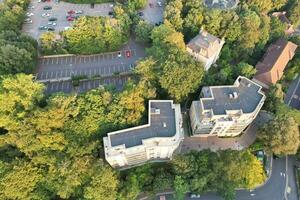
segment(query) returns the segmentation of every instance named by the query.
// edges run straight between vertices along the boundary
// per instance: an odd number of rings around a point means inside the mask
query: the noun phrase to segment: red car
[[[126,53],[125,53],[127,58],[131,57],[131,51],[129,50],[127,50]]]
[[[75,14],[75,11],[73,10],[69,10],[67,13],[71,15],[71,14]]]
[[[67,21],[74,21],[75,18],[71,17],[67,17]]]

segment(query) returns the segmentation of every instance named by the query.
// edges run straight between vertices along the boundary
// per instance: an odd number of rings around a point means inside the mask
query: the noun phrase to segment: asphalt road
[[[273,164],[272,173],[270,178],[265,185],[251,191],[247,190],[238,190],[235,199],[238,200],[284,200],[284,196],[286,185],[286,161],[285,157],[283,158],[273,160]],[[294,173],[293,168],[294,158],[290,156],[289,161],[288,169],[287,173],[290,181],[288,185],[291,189],[291,193],[287,195],[287,200],[297,200],[295,180],[294,179]],[[199,198],[190,198],[187,193],[185,200],[222,200],[224,199],[214,193],[208,193],[203,195]],[[167,200],[172,200],[174,199],[172,194],[165,195]],[[159,196],[157,196],[156,200],[159,200]]]
[[[300,76],[298,76],[290,85],[286,94],[285,101],[286,104],[293,108],[298,109],[300,110]]]
[[[112,10],[112,3],[95,4],[95,8],[90,8],[90,4],[73,4],[60,1],[61,2],[57,3],[53,0],[49,2],[42,2],[38,3],[38,0],[32,0],[27,12],[34,15],[30,16],[32,23],[23,23],[23,32],[27,33],[35,39],[39,39],[40,35],[45,31],[38,30],[39,26],[47,26],[48,22],[48,18],[53,17],[57,18],[57,25],[52,27],[56,28],[55,29],[56,34],[57,33],[64,30],[66,26],[67,27],[72,26],[72,22],[67,21],[66,16],[68,11],[71,10],[77,11],[79,10],[84,11],[82,15],[95,16],[108,16],[108,12]],[[43,6],[50,6],[53,8],[50,10],[43,10]],[[47,17],[42,17],[43,13],[47,13],[51,16]],[[34,8],[31,7],[34,6]]]

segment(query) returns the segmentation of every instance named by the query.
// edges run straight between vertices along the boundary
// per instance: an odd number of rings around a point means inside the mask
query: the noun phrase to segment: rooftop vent
[[[151,114],[160,114],[160,109],[155,108],[151,108]]]
[[[233,98],[236,99],[238,98],[238,96],[237,92],[233,92]]]

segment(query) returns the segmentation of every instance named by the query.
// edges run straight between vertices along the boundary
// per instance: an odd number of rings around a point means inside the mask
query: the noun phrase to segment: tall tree
[[[292,117],[280,116],[276,116],[275,118],[260,129],[259,132],[258,136],[262,141],[268,152],[272,152],[277,155],[292,155],[296,154],[299,146],[300,141],[299,140],[299,129],[298,125]]]

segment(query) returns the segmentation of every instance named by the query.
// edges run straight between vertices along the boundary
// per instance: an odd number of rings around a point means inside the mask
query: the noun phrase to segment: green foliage
[[[153,46],[147,51],[151,57],[144,61],[139,63],[135,70],[141,75],[141,80],[148,80],[152,85],[163,88],[169,96],[173,98],[178,102],[183,101],[191,93],[198,89],[204,74],[204,70],[202,64],[196,61],[189,56],[185,50],[185,46],[182,35],[169,26],[165,25],[161,25],[161,26],[154,28],[152,32],[151,38],[153,42]]]
[[[176,200],[184,200],[185,196],[185,194],[189,189],[187,182],[180,176],[175,176],[174,185],[175,194],[174,196]]]
[[[3,78],[0,83],[0,126],[1,130],[0,141],[0,197],[4,199],[48,199],[59,198],[66,199],[70,198],[81,199],[116,199],[119,186],[117,174],[107,167],[98,156],[101,145],[101,139],[107,132],[141,123],[145,110],[145,99],[155,98],[155,90],[144,81],[136,84],[131,80],[124,91],[117,93],[113,93],[102,88],[75,96],[58,94],[45,98],[43,94],[44,86],[33,81],[33,76],[20,74]],[[123,200],[128,195],[134,196],[138,194],[139,189],[131,188],[126,190]]]
[[[291,0],[292,4],[291,2],[290,8],[288,14],[289,14],[289,18],[294,26],[294,27],[298,27],[296,26],[300,25],[300,1],[295,0]]]
[[[271,20],[271,34],[270,32],[272,40],[275,40],[279,38],[284,36],[285,32],[284,32],[286,28],[287,25],[283,23],[276,17],[272,17]]]
[[[19,34],[12,31],[6,31],[0,33],[0,46],[1,44],[0,53],[0,74],[9,74],[24,73],[28,73],[32,72],[35,67],[37,58],[37,44],[34,40],[27,36],[23,34],[17,35]]]
[[[68,52],[78,54],[92,54],[104,52],[109,51],[114,51],[120,48],[128,39],[128,32],[122,28],[121,21],[113,18],[89,17],[81,17],[73,23],[73,28],[65,31],[64,30],[63,34]]]
[[[258,135],[259,139],[263,142],[265,147],[268,152],[272,152],[277,155],[292,155],[296,154],[299,146],[300,141],[299,140],[299,126],[300,125],[295,122],[294,118],[286,116],[287,115],[281,115],[277,116],[272,120],[260,129]]]
[[[67,52],[63,47],[63,41],[61,40],[57,40],[56,38],[56,34],[52,32],[46,32],[41,35],[39,41],[40,39],[40,45],[42,53],[46,55],[61,54],[66,54]]]
[[[152,29],[153,31],[154,26],[151,24],[145,21],[141,20],[140,20],[137,25],[135,29],[135,33],[138,41],[146,43],[150,43],[151,41],[151,37],[150,39],[151,33]]]
[[[183,7],[181,0],[174,0],[176,1],[172,1],[166,6],[164,14],[165,22],[167,24],[171,25],[175,30],[180,31],[182,30],[183,21],[181,17],[181,11]]]

